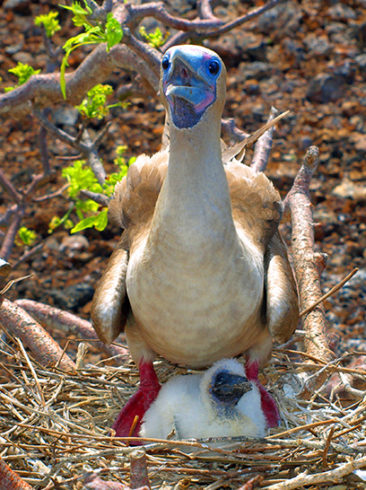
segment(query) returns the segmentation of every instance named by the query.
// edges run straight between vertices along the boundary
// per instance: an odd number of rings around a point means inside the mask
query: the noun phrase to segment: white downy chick
[[[201,374],[176,376],[163,385],[157,397],[145,414],[139,435],[143,437],[160,438],[166,438],[175,429],[175,439],[222,437],[236,436],[263,437],[266,429],[266,420],[262,409],[260,392],[256,384],[246,378],[244,368],[236,359],[224,359],[217,362],[209,369]]]

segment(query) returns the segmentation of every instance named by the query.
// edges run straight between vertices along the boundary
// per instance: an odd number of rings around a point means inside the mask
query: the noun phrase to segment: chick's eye
[[[215,75],[219,72],[220,66],[218,61],[212,60],[214,61],[210,61],[208,68],[209,72],[213,75]]]
[[[170,64],[169,59],[168,57],[164,57],[162,61],[162,66],[163,70],[167,70],[168,69]]]

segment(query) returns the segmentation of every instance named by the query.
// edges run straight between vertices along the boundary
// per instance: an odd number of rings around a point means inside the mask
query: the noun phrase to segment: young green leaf
[[[74,16],[72,20],[75,26],[85,26],[85,23],[86,24],[90,25],[86,18],[88,15],[92,14],[92,11],[85,0],[84,0],[84,4],[85,8],[82,7],[80,3],[76,1],[71,4],[73,5],[69,6],[65,5],[60,5],[61,7],[71,11],[74,15]]]
[[[85,31],[67,40],[63,47],[65,54],[62,60],[60,71],[60,87],[64,98],[66,99],[66,93],[65,72],[68,65],[68,59],[72,51],[83,45],[94,44],[107,43],[107,51],[109,51],[113,46],[121,41],[123,33],[120,23],[114,18],[112,13],[108,13],[105,25],[93,25],[86,17],[93,12],[85,0],[84,1],[85,9],[77,2],[73,2],[72,6],[66,6],[62,5],[62,7],[73,12],[74,16],[72,20],[76,26],[84,27]]]
[[[144,26],[141,26],[139,31],[141,36],[145,39],[147,40],[148,44],[152,47],[157,49],[161,47],[166,41],[170,34],[168,31],[164,36],[163,34],[159,27],[156,28],[154,32],[148,33],[147,32]]]
[[[73,227],[70,231],[71,234],[81,231],[85,229],[95,227],[98,231],[102,231],[106,228],[108,221],[108,209],[104,208],[100,213],[94,216],[90,216],[82,220]]]
[[[29,78],[33,75],[40,73],[41,70],[35,70],[32,66],[18,62],[17,66],[8,70],[11,74],[12,73],[18,77],[18,81],[17,86],[19,86],[23,84],[28,81]],[[7,92],[14,89],[14,87],[8,87],[4,89],[6,93]]]
[[[58,12],[54,11],[50,11],[48,14],[40,15],[36,17],[34,21],[35,25],[40,26],[42,25],[44,27],[47,37],[52,37],[55,33],[61,29],[61,27],[57,18],[58,16]]]
[[[85,167],[85,160],[76,160],[72,166],[67,167],[62,170],[62,176],[69,182],[68,193],[70,198],[75,199],[79,193],[81,189],[89,190],[93,192],[102,192],[102,187],[98,182],[93,172],[89,167]]]
[[[23,226],[18,229],[16,244],[19,245],[31,246],[36,240],[37,235],[36,234],[33,230],[31,230],[24,226]]]
[[[106,105],[107,96],[113,93],[113,88],[109,85],[98,84],[88,91],[87,98],[83,99],[80,105],[76,107],[81,114],[85,117],[90,118],[96,118],[101,119],[107,115],[111,107],[121,106],[121,102],[110,105]]]
[[[107,51],[109,51],[112,47],[120,42],[123,36],[123,31],[121,26],[119,22],[114,18],[112,13],[107,13],[107,19],[105,29],[107,45]]]

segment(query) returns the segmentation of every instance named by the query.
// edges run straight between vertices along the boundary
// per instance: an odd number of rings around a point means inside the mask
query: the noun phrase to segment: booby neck
[[[206,227],[210,227],[212,233],[212,224],[215,223],[215,228],[226,227],[220,231],[224,233],[228,228],[234,233],[234,229],[229,190],[221,156],[220,131],[220,118],[212,117],[210,108],[198,124],[191,128],[183,129],[176,128],[170,121],[170,136],[169,159],[167,175],[157,203],[154,219],[160,222],[167,220],[171,223],[176,223],[179,227],[200,228],[203,233]]]

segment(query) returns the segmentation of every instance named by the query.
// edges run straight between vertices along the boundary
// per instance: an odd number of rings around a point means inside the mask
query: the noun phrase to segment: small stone
[[[20,52],[16,52],[13,56],[13,60],[24,64],[28,64],[32,66],[34,65],[33,60],[33,56],[29,53],[22,51],[18,51]]]
[[[28,0],[6,0],[3,5],[4,10],[11,10],[16,13],[24,15],[28,15],[32,13],[30,8],[31,2]]]
[[[304,14],[300,6],[296,3],[286,2],[286,4],[281,4],[267,11],[258,18],[257,25],[258,30],[266,35],[276,39],[289,35],[293,35],[297,33],[300,27],[300,24]]]
[[[307,48],[312,55],[319,56],[325,56],[331,53],[332,47],[328,40],[326,36],[318,36],[312,33],[305,38],[304,42]]]
[[[283,48],[287,55],[288,54],[291,58],[292,64],[298,67],[305,57],[305,51],[302,43],[299,42],[290,38],[285,38],[283,41]]]
[[[54,111],[53,115],[54,123],[58,126],[74,126],[78,120],[79,114],[78,110],[70,107],[62,107]]]
[[[335,20],[340,20],[344,21],[349,20],[354,20],[358,17],[357,16],[356,12],[350,7],[342,3],[338,2],[334,6],[330,7],[327,12],[328,16]]]
[[[332,194],[338,197],[345,198],[350,198],[356,201],[366,201],[366,187],[361,185],[356,184],[346,178],[341,181],[341,183],[333,189]]]
[[[344,79],[342,76],[331,74],[318,74],[315,78],[311,80],[306,95],[307,99],[313,102],[322,103],[326,103],[337,100],[343,96],[344,92]]]
[[[313,142],[312,138],[311,138],[307,136],[303,136],[305,137],[301,137],[299,141],[299,146],[300,150],[304,151],[309,148],[312,144]]]
[[[76,311],[87,303],[93,298],[94,292],[94,288],[90,284],[84,283],[69,286],[62,290],[57,289],[53,289],[49,290],[49,294],[53,299],[56,305],[61,308],[69,310]]]
[[[259,83],[255,80],[247,80],[244,86],[244,88],[243,90],[246,94],[251,95],[258,95],[260,92],[260,87]]]
[[[74,258],[78,256],[82,252],[88,249],[89,243],[86,237],[80,234],[76,235],[69,235],[64,238],[61,243],[59,250],[64,253],[70,258]]]
[[[365,53],[357,56],[356,55],[355,61],[359,71],[363,78],[366,78],[366,53]]]
[[[342,77],[346,83],[351,84],[352,84],[355,78],[356,70],[356,63],[352,60],[347,59],[339,65],[334,68],[334,75]]]
[[[245,80],[251,79],[259,81],[263,79],[268,78],[272,75],[273,69],[271,64],[259,61],[248,63],[244,62],[239,65],[239,70],[244,76]]]
[[[22,41],[20,42],[6,47],[4,51],[9,55],[11,56],[17,53],[23,48],[24,44],[24,42]]]

